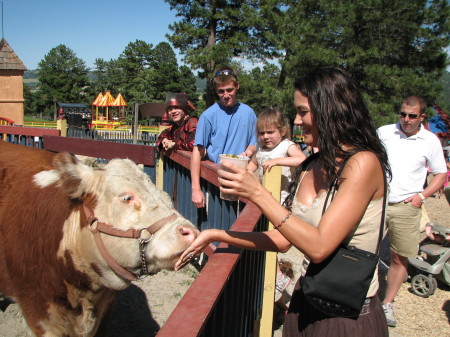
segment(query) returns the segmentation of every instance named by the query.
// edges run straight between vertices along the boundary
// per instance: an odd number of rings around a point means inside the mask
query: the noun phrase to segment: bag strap
[[[385,223],[386,206],[387,202],[387,188],[388,190],[387,184],[387,180],[386,173],[382,167],[383,176],[384,184],[384,191],[383,200],[382,211],[380,228],[377,246],[376,254],[380,253],[379,252],[380,245],[383,235]]]
[[[376,251],[375,253],[377,254],[379,253],[380,243],[383,235],[385,220],[386,207],[387,195],[387,180],[385,171],[382,168],[383,175],[384,187],[384,191],[382,209],[380,228],[379,233]],[[331,200],[333,200],[336,190],[337,181],[339,177],[338,175],[333,181],[327,193],[326,199],[323,207],[322,214],[323,215],[327,207],[328,201],[331,194],[332,194]]]

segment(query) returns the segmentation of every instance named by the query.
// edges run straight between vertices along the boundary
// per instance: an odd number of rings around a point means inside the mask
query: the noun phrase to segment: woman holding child
[[[224,163],[223,167],[230,171],[219,170],[219,179],[221,191],[248,199],[259,207],[270,222],[274,224],[274,231],[245,233],[213,229],[203,231],[177,261],[176,270],[188,263],[192,257],[201,253],[209,243],[216,241],[225,242],[242,248],[284,252],[294,246],[306,255],[313,263],[319,263],[331,255],[342,242],[372,252],[376,252],[383,207],[385,188],[384,172],[390,173],[387,156],[383,146],[377,136],[376,129],[361,94],[350,77],[339,68],[320,68],[295,81],[294,106],[297,112],[294,124],[301,127],[306,144],[319,148],[319,152],[307,158],[299,168],[289,195],[284,205],[280,205],[262,185],[254,174],[229,163]],[[295,288],[284,325],[283,336],[388,336],[386,319],[377,295],[378,287],[378,277],[375,271],[362,311],[355,317],[341,317],[327,314],[306,300],[299,281]],[[328,192],[332,192],[333,197],[325,203]]]

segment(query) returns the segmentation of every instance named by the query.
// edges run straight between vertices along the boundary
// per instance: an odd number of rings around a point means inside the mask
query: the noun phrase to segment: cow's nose
[[[179,226],[178,230],[182,237],[182,239],[189,243],[192,243],[199,233],[198,230],[192,227],[183,226]]]

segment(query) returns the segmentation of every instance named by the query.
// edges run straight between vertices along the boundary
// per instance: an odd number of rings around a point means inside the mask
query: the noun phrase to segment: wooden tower
[[[27,69],[19,58],[15,53],[6,40],[3,37],[0,43],[0,117],[5,117],[13,121],[17,125],[24,125],[24,108],[23,85],[23,74]]]

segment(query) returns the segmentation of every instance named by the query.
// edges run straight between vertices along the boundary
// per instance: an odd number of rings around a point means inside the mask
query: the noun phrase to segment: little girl
[[[258,116],[256,126],[257,135],[259,140],[257,146],[257,151],[247,166],[248,171],[255,172],[259,167],[259,174],[261,181],[264,173],[269,170],[274,166],[282,166],[282,171],[281,194],[280,203],[283,203],[288,194],[288,188],[292,180],[293,171],[306,159],[306,156],[300,148],[293,142],[289,140],[289,128],[283,115],[278,109],[270,109],[263,112]]]

